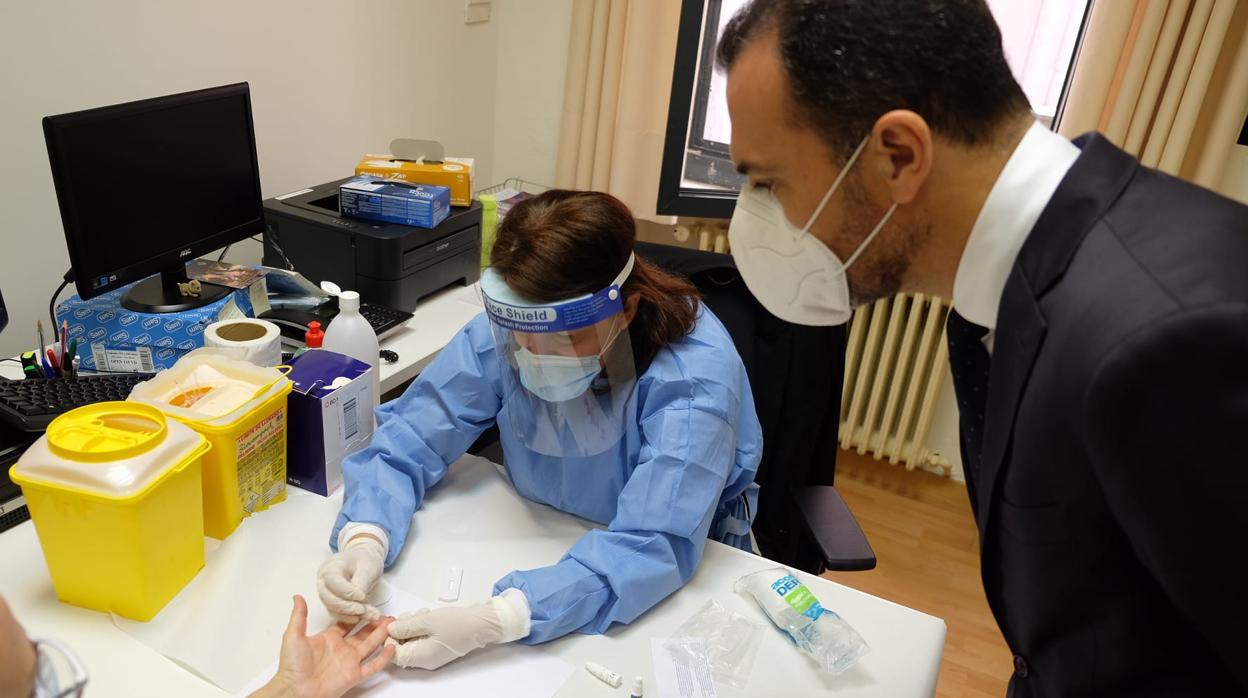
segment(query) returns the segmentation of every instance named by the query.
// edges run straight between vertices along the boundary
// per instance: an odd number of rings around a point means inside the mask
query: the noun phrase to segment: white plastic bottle
[[[786,633],[799,650],[814,659],[823,671],[832,675],[841,674],[871,649],[859,634],[836,613],[824,607],[805,585],[785,568],[773,568],[749,574],[738,579],[734,587],[738,593],[747,593],[754,598],[774,624]]]
[[[322,349],[346,355],[369,364],[374,369],[372,382],[373,406],[379,405],[380,400],[379,361],[379,341],[370,323],[359,313],[360,299],[358,292],[346,291],[338,296],[339,312],[331,321],[325,331]]]

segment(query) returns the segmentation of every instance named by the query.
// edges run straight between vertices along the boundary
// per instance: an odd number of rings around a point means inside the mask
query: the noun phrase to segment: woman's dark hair
[[[492,265],[514,291],[534,301],[556,301],[579,295],[597,292],[607,286],[622,270],[635,246],[636,222],[626,205],[607,193],[585,191],[552,190],[515,205],[500,223],[491,255]],[[637,373],[643,372],[661,349],[692,331],[699,300],[697,289],[687,280],[672,275],[637,256],[631,273],[622,286],[624,298],[639,295],[636,313],[629,330]]]

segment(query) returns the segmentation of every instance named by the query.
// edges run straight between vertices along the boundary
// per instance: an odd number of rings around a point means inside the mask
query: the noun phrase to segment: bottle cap
[[[343,291],[338,297],[339,311],[348,310],[358,310],[360,306],[360,297],[357,291]]]
[[[305,343],[308,349],[321,348],[324,337],[324,333],[321,329],[321,324],[317,321],[308,322],[308,328],[305,334]]]
[[[643,684],[643,676],[636,676],[633,680],[630,698],[641,698],[643,695],[644,686]]]

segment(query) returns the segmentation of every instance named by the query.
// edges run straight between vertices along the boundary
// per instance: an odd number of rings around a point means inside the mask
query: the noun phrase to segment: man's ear
[[[868,150],[872,170],[886,182],[893,201],[898,204],[908,204],[917,198],[932,169],[934,151],[932,132],[925,120],[916,113],[906,110],[893,110],[881,116],[874,125]]]

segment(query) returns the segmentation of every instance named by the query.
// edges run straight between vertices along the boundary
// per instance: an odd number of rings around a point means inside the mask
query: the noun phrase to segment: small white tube
[[[643,677],[639,676],[634,677],[630,694],[630,698],[643,698],[644,690]]]
[[[588,672],[596,678],[614,688],[618,688],[622,682],[621,676],[617,673],[608,669],[604,666],[595,662],[586,662],[585,667]]]

